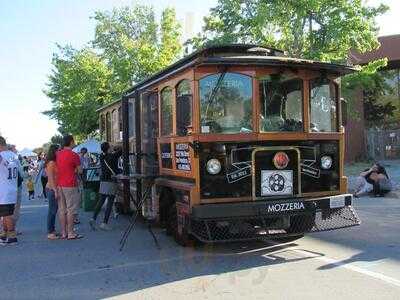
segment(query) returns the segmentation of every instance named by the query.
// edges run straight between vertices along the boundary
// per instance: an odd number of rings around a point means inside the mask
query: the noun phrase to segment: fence
[[[374,160],[395,159],[400,159],[400,129],[391,130],[387,129],[386,130],[374,129],[366,129],[367,151],[368,157]]]

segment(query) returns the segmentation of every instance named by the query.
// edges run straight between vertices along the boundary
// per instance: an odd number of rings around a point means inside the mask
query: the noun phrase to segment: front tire
[[[173,236],[176,243],[184,247],[190,246],[192,241],[187,231],[187,227],[183,227],[181,233],[179,233],[178,226],[178,219],[176,203],[173,203],[170,207],[168,212],[167,233],[169,233]]]

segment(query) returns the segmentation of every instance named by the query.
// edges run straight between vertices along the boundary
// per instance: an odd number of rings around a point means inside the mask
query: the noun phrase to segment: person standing
[[[80,197],[78,189],[78,175],[81,171],[79,155],[73,152],[72,149],[75,145],[74,139],[72,135],[65,135],[63,138],[63,149],[57,152],[56,157],[56,163],[58,172],[57,178],[57,182],[59,190],[59,217],[62,237],[72,240],[82,238],[83,236],[74,232],[74,219],[78,212],[80,200]]]
[[[90,159],[88,155],[88,151],[87,148],[83,147],[82,147],[80,151],[80,157],[81,167],[84,169],[89,168],[90,164]]]
[[[46,171],[45,166],[45,158],[43,154],[40,154],[38,160],[38,173],[35,181],[35,185],[37,183],[39,179],[40,179],[42,187],[42,195],[40,195],[37,197],[40,198],[42,196],[46,199],[47,198],[46,189],[46,185],[48,180]]]
[[[32,175],[29,175],[28,180],[27,178],[26,186],[28,193],[28,199],[30,200],[34,200],[35,197],[34,192],[34,183],[32,177]]]
[[[21,165],[20,165],[18,174],[17,183],[17,199],[16,204],[14,210],[13,216],[15,229],[18,235],[22,233],[17,230],[17,223],[19,219],[20,215],[20,211],[22,194],[22,185],[24,178],[26,175],[23,171]],[[13,152],[16,156],[17,155],[17,151],[15,145],[9,145],[9,150]],[[21,160],[18,157],[19,161]]]
[[[47,193],[48,199],[48,203],[47,230],[48,233],[47,238],[50,240],[55,240],[60,238],[56,233],[55,226],[55,222],[58,209],[58,202],[59,195],[57,185],[57,176],[56,153],[60,147],[56,144],[52,144],[49,148],[48,152],[46,156],[46,160],[44,165],[48,180],[45,188]],[[65,232],[64,232],[63,238],[67,237]]]
[[[24,172],[28,172],[29,170],[29,164],[28,160],[26,156],[25,155],[22,159],[22,164],[23,170]]]
[[[105,230],[110,230],[110,227],[108,225],[109,218],[111,213],[114,201],[117,188],[117,183],[113,180],[113,176],[119,173],[118,164],[118,160],[122,153],[122,151],[120,150],[110,153],[110,147],[109,143],[105,142],[101,144],[102,155],[101,153],[100,158],[101,173],[100,180],[100,188],[99,190],[100,198],[96,205],[93,217],[89,222],[90,226],[94,231],[96,228],[96,220],[99,213],[106,200],[107,200],[107,205],[103,222],[99,225],[100,229]]]
[[[17,240],[13,215],[17,198],[17,187],[18,173],[20,166],[18,158],[13,152],[8,150],[6,140],[0,136],[0,217],[2,217],[3,229],[3,233],[0,234],[0,244],[5,245],[17,244]]]

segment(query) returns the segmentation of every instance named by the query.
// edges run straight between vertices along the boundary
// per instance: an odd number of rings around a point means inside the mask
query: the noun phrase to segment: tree
[[[58,48],[58,52],[53,55],[53,69],[44,92],[52,100],[52,109],[44,113],[60,123],[60,133],[73,133],[78,139],[83,139],[94,133],[98,127],[98,115],[96,110],[106,103],[119,98],[134,82],[138,82],[169,65],[180,57],[182,50],[180,26],[176,19],[175,10],[169,7],[163,11],[159,25],[155,17],[154,8],[147,6],[136,6],[132,8],[127,7],[106,12],[96,12],[94,18],[96,22],[95,35],[90,47],[86,47],[80,50],[74,49],[68,46]]]
[[[374,19],[385,12],[388,8],[382,4],[376,8],[363,5],[361,0],[342,0],[338,1],[324,0],[290,0],[286,1],[258,0],[219,0],[217,6],[211,9],[210,16],[206,17],[203,33],[191,41],[196,48],[208,44],[235,43],[254,43],[277,47],[283,49],[291,56],[327,61],[345,61],[348,56],[350,49],[355,49],[362,53],[377,48],[379,44],[376,37],[377,27]]]
[[[101,55],[107,62],[113,73],[113,83],[121,93],[132,85],[132,82],[138,82],[164,68],[176,60],[181,54],[182,50],[180,26],[176,19],[175,10],[171,8],[165,9],[162,13],[161,21],[159,26],[155,18],[155,13],[152,7],[139,5],[132,8],[126,7],[112,10],[112,12],[96,12],[94,19],[97,23],[95,33],[95,37],[93,43],[94,47],[100,51]]]
[[[329,62],[346,63],[351,49],[362,53],[376,49],[379,45],[377,38],[377,27],[375,18],[387,11],[388,7],[384,5],[373,7],[367,6],[360,0],[342,0],[338,1],[324,0],[292,0],[284,1],[262,0],[219,0],[217,6],[211,9],[210,15],[204,18],[205,23],[202,33],[187,42],[197,48],[214,44],[237,43],[252,43],[275,47],[285,50],[289,56],[312,59]],[[372,92],[367,83],[374,81],[376,71],[387,65],[387,60],[383,59],[372,62],[361,68],[357,73],[343,78],[342,92],[350,102],[350,108],[353,104],[352,92],[356,87],[368,90],[367,94],[373,94],[366,103],[366,112],[375,111],[377,116],[390,115],[392,106],[388,104],[381,107],[380,104],[373,105],[377,95],[384,93],[382,89]],[[356,115],[357,111],[351,111],[352,115]]]
[[[51,100],[52,104],[52,109],[43,113],[56,120],[60,126],[59,132],[68,132],[83,138],[95,130],[98,124],[98,116],[96,112],[97,109],[112,99],[115,95],[110,85],[112,73],[106,64],[93,50],[86,48],[79,50],[74,49],[68,46],[64,47],[59,47],[59,53],[54,54],[52,62],[53,69],[44,92]]]

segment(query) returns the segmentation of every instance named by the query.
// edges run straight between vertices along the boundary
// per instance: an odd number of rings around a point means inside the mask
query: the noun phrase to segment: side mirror
[[[344,98],[340,98],[341,111],[342,125],[344,126],[348,125],[347,124],[348,118],[347,120],[348,112],[348,102]]]

